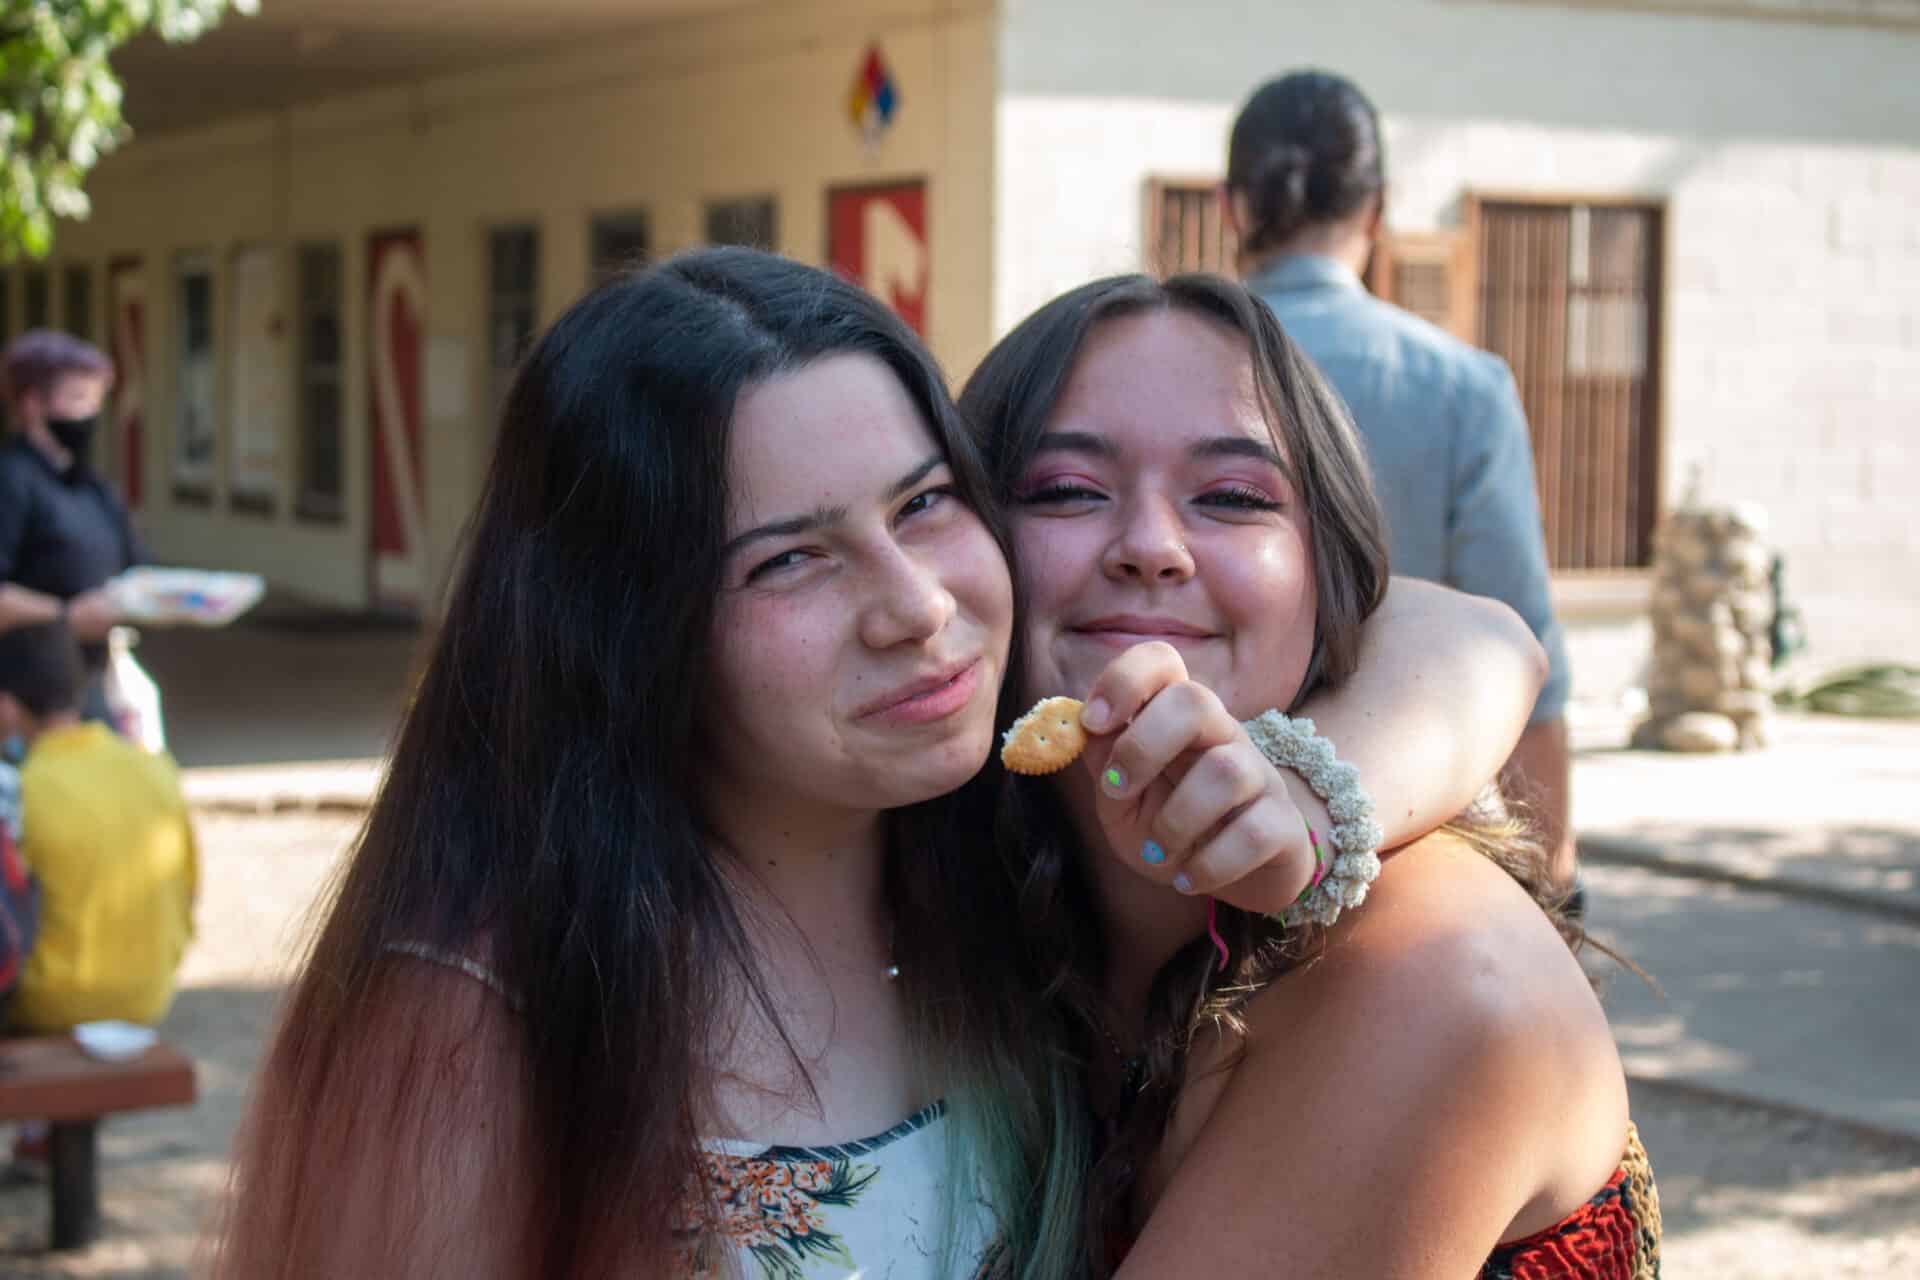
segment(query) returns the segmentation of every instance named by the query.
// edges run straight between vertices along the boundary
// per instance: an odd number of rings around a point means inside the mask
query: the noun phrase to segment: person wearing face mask
[[[88,455],[115,369],[101,350],[68,334],[33,329],[14,340],[0,357],[0,391],[4,392],[11,431],[0,451],[0,632],[38,623],[63,621],[80,645],[89,680],[88,713],[101,713],[97,679],[105,664],[107,634],[122,618],[102,587],[113,577],[146,559],[124,503],[90,464]]]

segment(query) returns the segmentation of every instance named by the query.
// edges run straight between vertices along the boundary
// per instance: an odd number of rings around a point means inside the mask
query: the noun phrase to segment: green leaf
[[[85,219],[90,207],[84,188],[85,179],[101,158],[131,136],[121,112],[122,86],[110,63],[112,53],[129,39],[151,29],[172,43],[192,40],[218,24],[230,10],[247,16],[258,12],[258,0],[28,0],[22,13],[14,2],[0,18],[0,261],[44,257],[52,247],[56,218]]]

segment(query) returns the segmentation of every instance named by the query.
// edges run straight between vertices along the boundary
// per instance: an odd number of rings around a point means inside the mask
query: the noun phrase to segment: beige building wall
[[[1357,0],[1253,6],[1201,0],[1174,8],[1138,0],[1010,0],[1001,49],[995,327],[1002,332],[1045,298],[1099,273],[1141,269],[1144,183],[1149,175],[1219,176],[1237,105],[1265,78],[1301,66],[1324,66],[1355,78],[1387,116],[1391,225],[1402,232],[1458,226],[1466,192],[1649,196],[1667,202],[1663,371],[1665,500],[1672,501],[1697,465],[1709,497],[1765,504],[1822,658],[1920,657],[1920,531],[1906,510],[1920,485],[1920,227],[1920,29],[1909,23],[1789,21],[1653,12],[1629,4],[1475,3],[1468,0]],[[1630,634],[1623,647],[1603,637],[1576,669],[1576,687],[1606,697],[1630,675],[1645,645]],[[1104,37],[1089,49],[1083,32],[1097,20]]]
[[[375,231],[417,227],[424,240],[429,295],[423,356],[427,545],[430,582],[441,581],[481,480],[491,437],[485,288],[487,231],[526,222],[540,229],[540,323],[547,323],[588,284],[589,224],[595,213],[645,209],[656,254],[699,244],[706,201],[755,194],[777,198],[779,249],[809,262],[825,260],[828,187],[925,176],[930,240],[929,336],[934,352],[953,367],[969,367],[990,339],[992,101],[996,28],[991,0],[824,0],[758,6],[712,19],[665,25],[646,40],[525,65],[461,74],[133,144],[102,167],[91,185],[93,219],[61,229],[55,260],[94,264],[98,313],[104,313],[106,260],[136,253],[147,263],[149,365],[143,528],[159,560],[260,572],[278,586],[349,608],[368,603],[370,460],[366,314],[367,240]],[[306,523],[293,514],[297,440],[281,442],[281,498],[271,518],[230,511],[222,456],[212,506],[202,511],[171,501],[174,316],[171,263],[182,250],[209,249],[216,260],[215,319],[221,388],[228,386],[226,270],[238,246],[278,246],[289,327],[282,354],[292,395],[294,247],[305,242],[335,242],[345,251],[347,512],[338,525]],[[846,118],[846,100],[869,43],[879,42],[903,100],[891,131],[870,146]],[[222,450],[234,439],[222,405]]]

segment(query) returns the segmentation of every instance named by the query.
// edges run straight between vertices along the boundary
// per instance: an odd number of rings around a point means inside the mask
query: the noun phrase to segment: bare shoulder
[[[1316,1092],[1336,1079],[1410,1118],[1449,1114],[1459,1127],[1512,1154],[1525,1191],[1514,1221],[1548,1225],[1603,1183],[1621,1154],[1628,1120],[1624,1076],[1606,1017],[1581,966],[1545,913],[1509,874],[1458,839],[1441,834],[1417,841],[1387,860],[1367,902],[1334,928],[1323,955],[1304,971],[1281,979],[1254,1001],[1249,1021],[1247,1068],[1284,1077],[1290,1087]]]
[[[304,999],[321,980],[309,973],[280,1027],[237,1143],[240,1192],[227,1209],[213,1273],[216,1277],[455,1274],[487,1279],[515,1274],[533,1193],[524,1176],[529,1137],[523,1096],[524,1042],[520,1019],[497,992],[456,969],[407,956],[383,956],[365,989],[349,1002],[324,1044],[315,1038]]]
[[[1617,1168],[1628,1132],[1624,1080],[1606,1021],[1579,965],[1544,914],[1505,872],[1457,840],[1429,836],[1390,858],[1366,903],[1334,928],[1319,959],[1279,978],[1250,1002],[1244,1042],[1195,1050],[1203,1070],[1183,1093],[1175,1123],[1181,1148],[1157,1179],[1147,1227],[1121,1275],[1198,1274],[1199,1267],[1240,1275],[1284,1249],[1292,1274],[1410,1276],[1471,1273],[1497,1244],[1549,1226],[1585,1202]]]
[[[454,968],[404,955],[383,955],[362,998],[351,1007],[320,1098],[292,1099],[295,1106],[319,1103],[333,1112],[324,1128],[348,1163],[417,1165],[427,1182],[454,1157],[457,1166],[496,1168],[503,1157],[523,1149],[525,1047],[522,1020],[497,990]],[[456,1202],[485,1188],[452,1181],[434,1191]]]
[[[1619,1092],[1620,1068],[1605,1016],[1578,961],[1544,912],[1509,874],[1458,839],[1433,834],[1390,856],[1364,905],[1343,915],[1319,956],[1268,985],[1248,1006],[1244,1039],[1221,1036],[1196,1041],[1183,1127],[1195,1133],[1224,1086],[1212,1077],[1253,1075],[1290,1094],[1315,1097],[1335,1079],[1399,1097],[1417,1109],[1428,1095],[1449,1094],[1456,1107],[1461,1082],[1483,1080],[1507,1117],[1522,1117],[1532,1105],[1551,1115],[1564,1103],[1566,1087],[1583,1082],[1595,1098]],[[1626,1133],[1623,1101],[1616,1136]]]
[[[449,1071],[473,1088],[518,1087],[518,1070],[524,1045],[522,1019],[512,998],[496,976],[476,957],[464,954],[397,951],[383,955],[375,980],[365,997],[363,1024],[372,1042],[386,1042],[388,1034],[411,1028],[403,1053],[369,1064],[372,1068],[403,1072],[411,1064],[422,1063]]]
[[[1569,1055],[1568,1070],[1589,1057],[1601,1073],[1619,1071],[1603,1013],[1581,966],[1544,912],[1517,882],[1491,861],[1454,837],[1433,834],[1388,857],[1368,899],[1332,929],[1322,956],[1256,997],[1250,1025],[1251,1048],[1257,1052],[1265,1033],[1306,1025],[1322,1027],[1328,1036],[1391,1044],[1403,1060],[1433,1059],[1433,1055],[1469,1054],[1491,1068],[1507,1053],[1538,1067],[1543,1056]]]
[[[1583,970],[1546,914],[1524,889],[1501,868],[1457,838],[1434,833],[1386,857],[1380,876],[1363,906],[1348,913],[1330,933],[1324,953],[1309,969],[1299,991],[1308,997],[1324,989],[1376,997],[1398,991],[1410,1002],[1438,1003],[1454,1017],[1527,1023],[1557,1013],[1575,1017],[1600,1014]]]

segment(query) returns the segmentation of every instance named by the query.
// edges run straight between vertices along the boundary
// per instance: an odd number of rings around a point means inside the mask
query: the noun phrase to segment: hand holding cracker
[[[1249,911],[1276,912],[1290,907],[1311,879],[1315,864],[1305,822],[1288,789],[1287,780],[1255,746],[1239,722],[1211,689],[1190,679],[1178,649],[1156,642],[1134,646],[1111,662],[1093,684],[1079,722],[1090,735],[1082,762],[1095,784],[1096,811],[1114,855],[1137,874],[1189,894],[1212,895]]]

